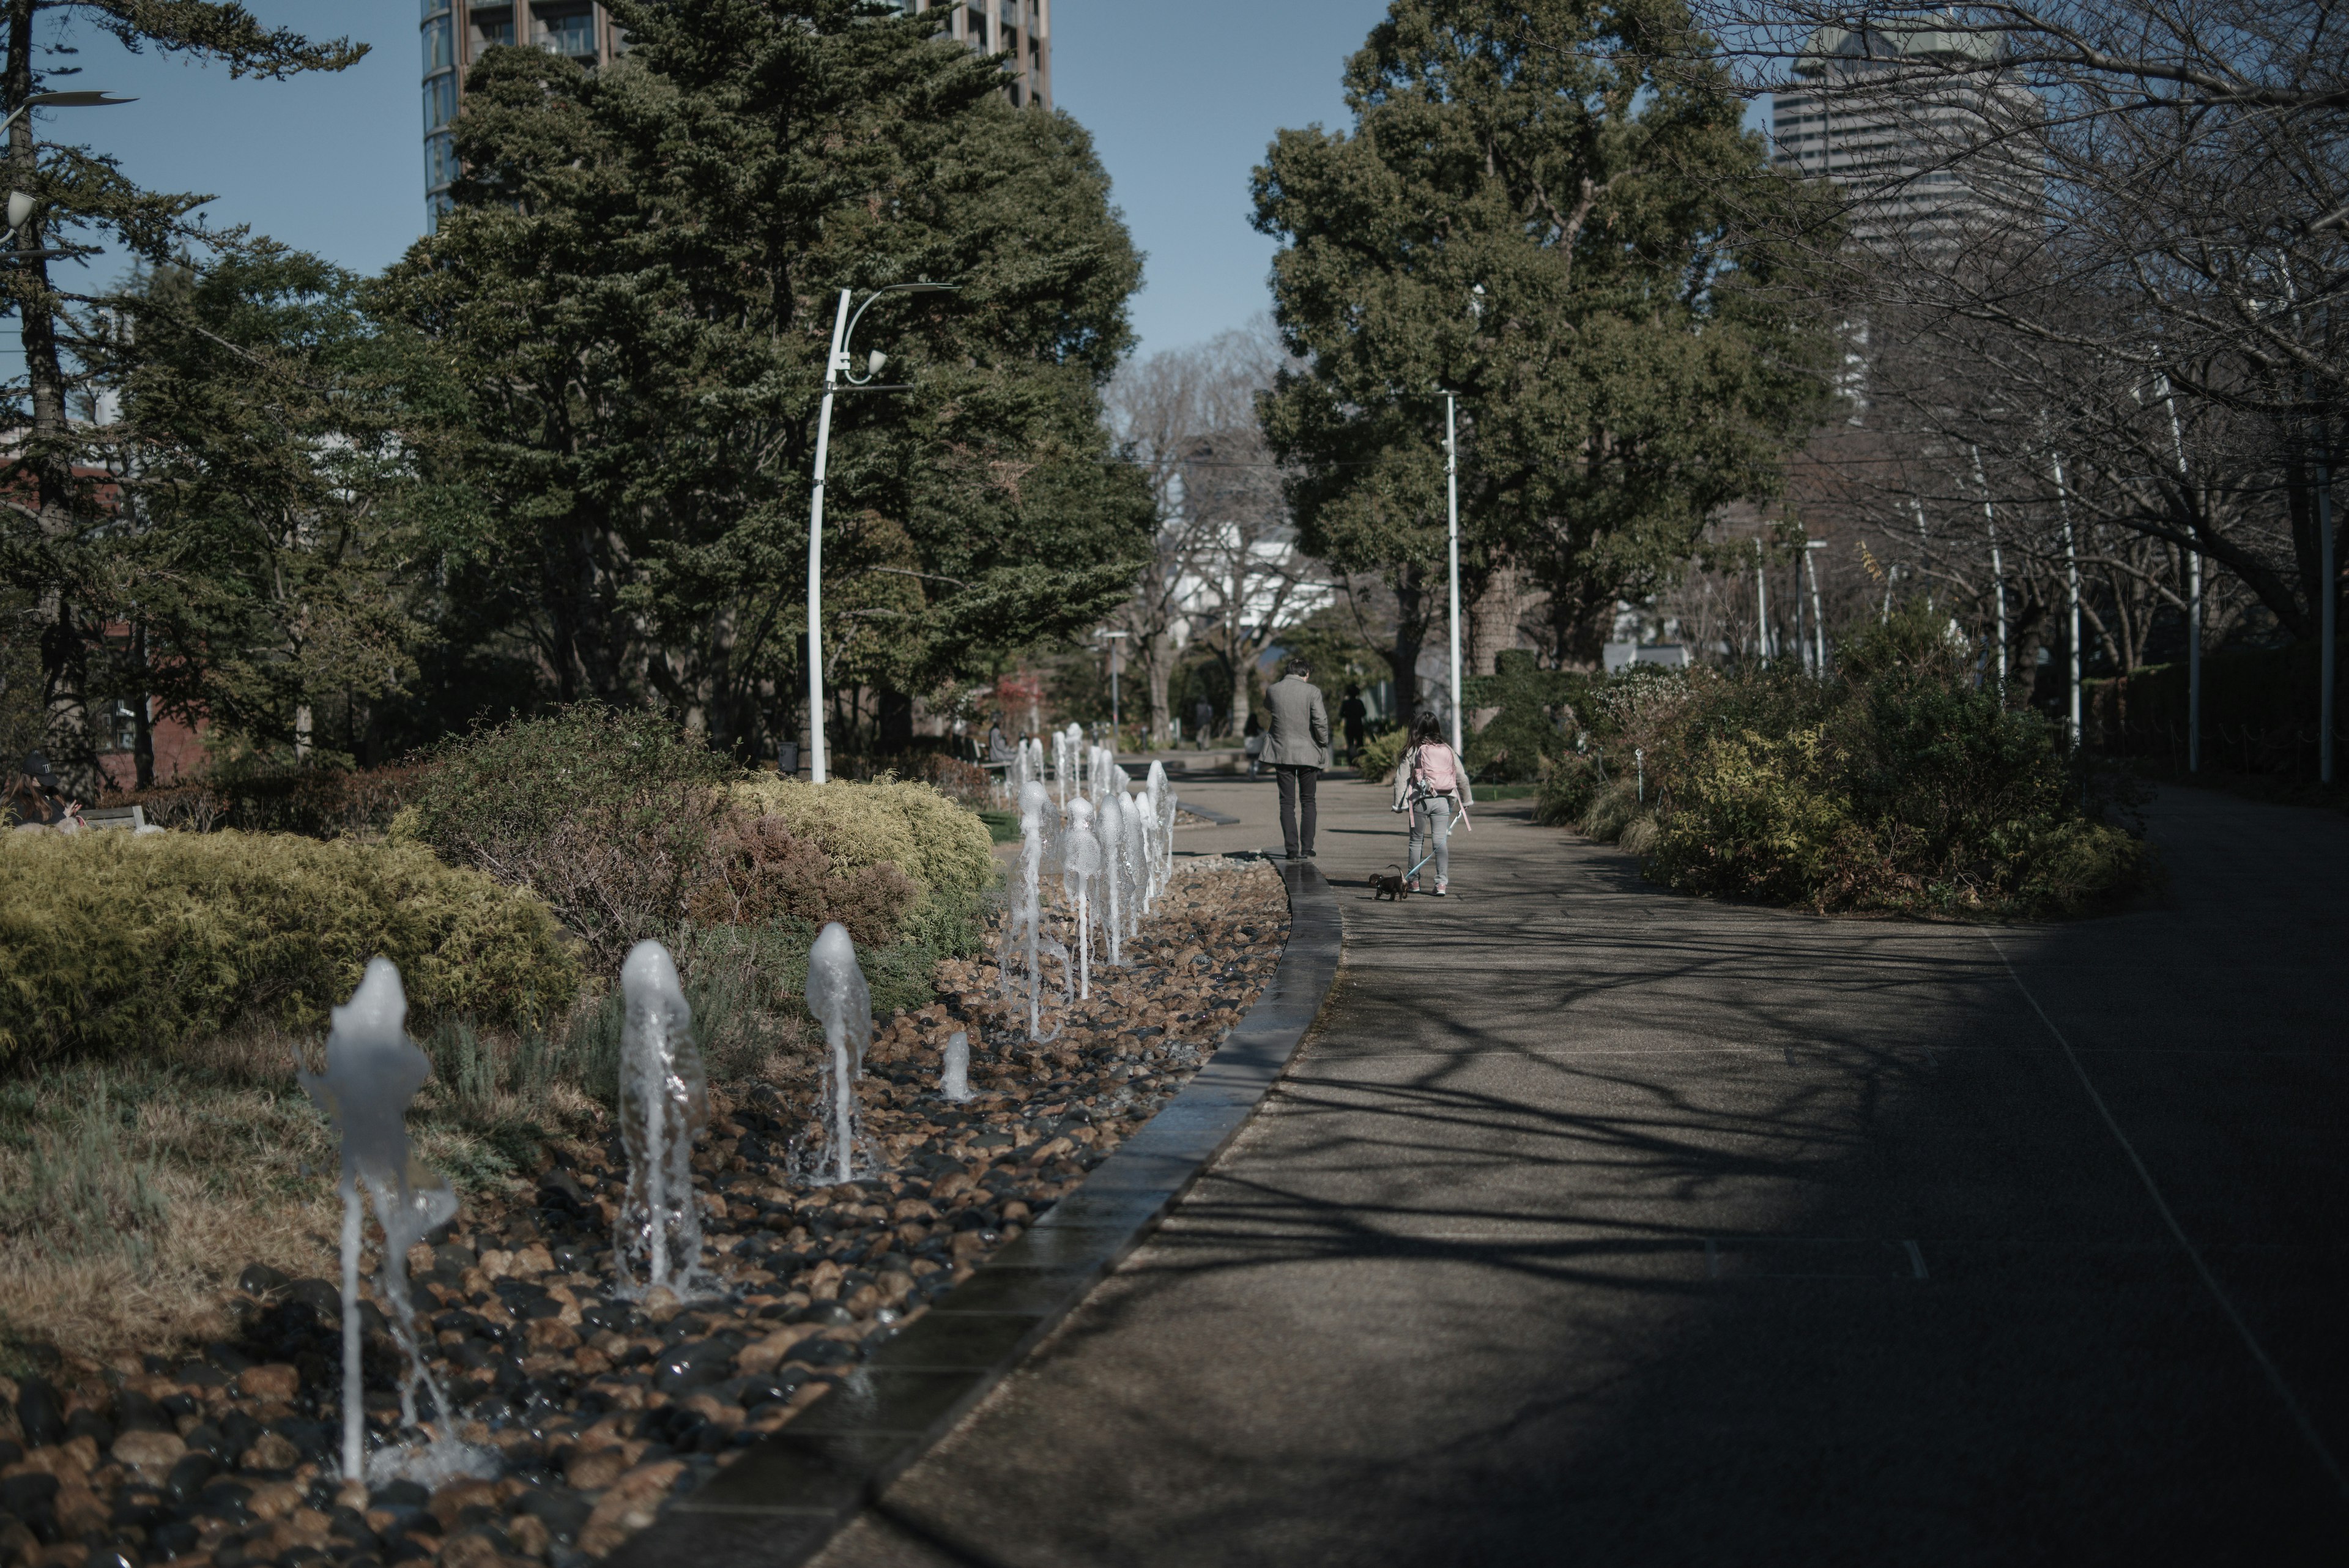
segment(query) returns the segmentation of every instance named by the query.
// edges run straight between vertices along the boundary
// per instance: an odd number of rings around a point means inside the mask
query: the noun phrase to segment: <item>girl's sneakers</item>
[[[1439,880],[1434,888],[1433,896],[1440,898],[1448,896],[1446,882]]]
[[[1423,891],[1422,886],[1419,880],[1415,877],[1409,880],[1406,885],[1406,889],[1409,893],[1416,895]]]

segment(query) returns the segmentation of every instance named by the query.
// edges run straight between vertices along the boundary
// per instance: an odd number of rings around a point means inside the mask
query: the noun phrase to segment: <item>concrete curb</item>
[[[1237,1134],[1287,1066],[1333,986],[1342,943],[1340,906],[1328,883],[1309,863],[1273,860],[1288,889],[1292,923],[1280,962],[1258,1001],[1179,1096],[1090,1174],[1081,1187],[925,1314],[877,1346],[840,1387],[755,1446],[605,1560],[608,1568],[646,1568],[690,1563],[699,1568],[792,1568],[809,1560],[872,1499],[958,1424],[1156,1226]]]

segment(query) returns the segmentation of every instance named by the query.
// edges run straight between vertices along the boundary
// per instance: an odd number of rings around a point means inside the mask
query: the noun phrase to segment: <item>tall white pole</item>
[[[2066,565],[2068,632],[2068,731],[2071,745],[2077,750],[2083,739],[2083,710],[2080,579],[2075,535],[2060,452],[2052,456],[2053,473],[2057,488]]]
[[[1807,572],[1811,600],[1815,654],[1814,670],[1816,675],[1824,679],[1826,672],[1826,646],[1824,632],[1823,608],[1813,552],[1826,547],[1826,541],[1811,541],[1806,544],[1804,565]]]
[[[1771,657],[1771,651],[1766,597],[1766,571],[1763,560],[1763,547],[1757,541],[1756,587],[1757,592],[1757,642],[1759,658],[1763,665],[1768,666]]]
[[[827,781],[827,765],[823,715],[824,680],[822,622],[822,532],[824,509],[829,437],[837,377],[846,367],[843,344],[852,291],[844,287],[840,295],[827,362],[818,430],[808,547],[807,635],[811,779],[817,784]]]
[[[1457,484],[1456,395],[1446,391],[1446,433],[1448,514],[1449,602],[1450,607],[1449,669],[1452,743],[1455,755],[1464,753],[1462,701],[1458,494]]]
[[[2189,544],[2188,558],[2189,639],[2189,713],[2188,765],[2189,773],[2199,773],[2203,618],[2202,564],[2199,547]],[[2158,382],[2172,430],[2175,458],[2181,486],[2181,497],[2190,505],[2190,497],[2184,494],[2190,478],[2172,389],[2165,375]]]
[[[2002,702],[2009,678],[2007,620],[2001,553],[1996,529],[1994,509],[1977,445],[1971,449],[1974,470],[1982,494],[1988,532],[1994,601],[1997,649],[1996,664],[2001,699]]]

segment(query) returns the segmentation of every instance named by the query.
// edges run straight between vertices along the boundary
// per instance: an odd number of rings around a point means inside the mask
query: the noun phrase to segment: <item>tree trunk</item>
[[[912,694],[884,690],[876,694],[878,740],[876,749],[884,753],[911,751],[914,740],[914,700]]]
[[[67,432],[66,395],[46,262],[32,261],[12,269],[33,418],[28,462],[33,500],[45,542],[54,547],[68,542],[73,531],[69,459],[62,450]],[[52,768],[68,793],[87,803],[98,799],[101,783],[88,704],[88,634],[61,586],[53,580],[36,597],[43,665],[44,747]],[[9,111],[23,108],[33,90],[33,37],[39,0],[9,0],[5,106]],[[11,124],[6,156],[15,189],[38,190],[36,131],[28,109]],[[18,248],[36,251],[45,244],[45,226],[36,213],[17,234]]]
[[[1161,632],[1143,640],[1146,662],[1145,680],[1150,723],[1150,742],[1154,749],[1166,749],[1172,742],[1170,722],[1171,710],[1169,691],[1174,656],[1170,639]]]
[[[1418,706],[1417,665],[1423,641],[1426,596],[1413,568],[1406,565],[1397,570],[1393,583],[1398,609],[1393,646],[1387,657],[1394,689],[1395,712],[1407,731],[1416,718]]]
[[[1465,628],[1464,674],[1487,675],[1497,673],[1497,654],[1517,645],[1519,622],[1527,598],[1526,575],[1515,563],[1505,558],[1494,564],[1467,609]]]

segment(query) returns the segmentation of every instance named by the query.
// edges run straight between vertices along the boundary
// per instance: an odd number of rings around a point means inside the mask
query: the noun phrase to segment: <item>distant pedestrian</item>
[[[1193,714],[1196,749],[1206,750],[1214,732],[1215,708],[1207,699],[1201,698],[1194,704]]]
[[[1411,812],[1406,865],[1408,890],[1422,891],[1420,871],[1423,853],[1434,860],[1434,896],[1448,896],[1448,836],[1455,818],[1464,829],[1473,795],[1466,771],[1452,747],[1444,742],[1443,724],[1433,712],[1421,712],[1412,727],[1412,746],[1395,771],[1393,811]]]
[[[1006,732],[1004,715],[999,712],[992,716],[987,740],[987,763],[1007,763],[1016,760],[1017,751],[1015,743]]]
[[[1359,686],[1349,686],[1339,710],[1339,717],[1346,739],[1349,766],[1356,764],[1365,742],[1366,707],[1361,699]]]
[[[28,751],[8,792],[7,811],[20,826],[57,826],[72,822],[77,829],[78,804],[62,786],[42,751]]]
[[[1310,681],[1310,666],[1303,659],[1291,659],[1285,677],[1267,693],[1271,722],[1265,757],[1275,769],[1278,787],[1279,816],[1287,856],[1290,860],[1313,858],[1317,812],[1316,789],[1319,773],[1330,764],[1331,734],[1323,694]]]
[[[1257,775],[1266,742],[1263,726],[1257,715],[1251,709],[1242,733],[1243,749],[1247,758],[1247,776],[1253,778]]]

